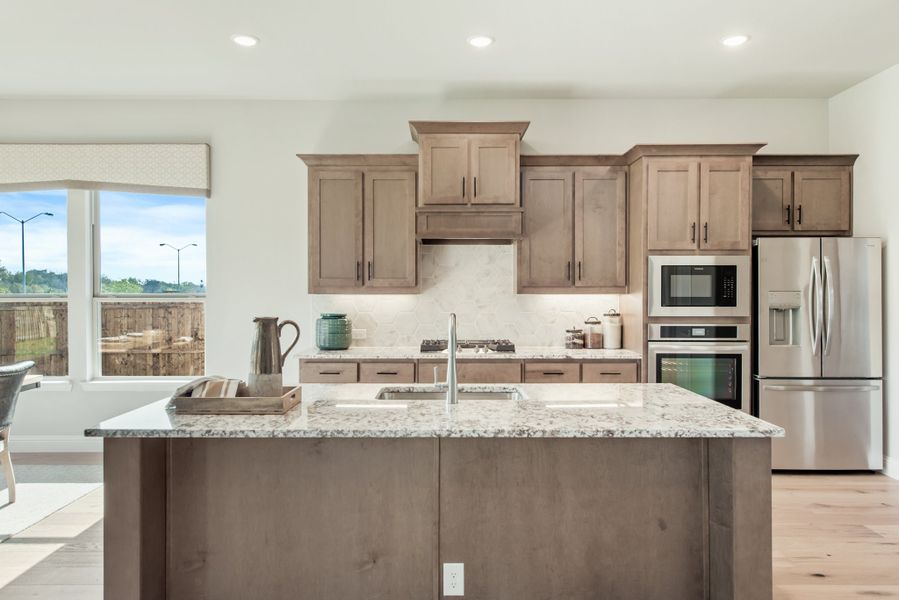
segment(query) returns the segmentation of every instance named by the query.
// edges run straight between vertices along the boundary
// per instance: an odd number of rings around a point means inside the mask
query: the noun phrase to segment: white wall
[[[635,143],[769,142],[765,152],[822,152],[828,149],[826,100],[760,100],[456,101],[306,102],[278,101],[0,100],[0,142],[209,142],[212,146],[212,196],[208,206],[208,238],[207,371],[242,377],[247,368],[252,316],[272,315],[299,320],[304,329],[302,344],[312,345],[312,314],[306,293],[306,172],[296,153],[365,153],[416,152],[406,124],[409,119],[486,120],[527,119],[532,123],[523,143],[525,153],[621,153]],[[162,393],[80,392],[68,393],[33,392],[23,396],[16,417],[14,436],[76,435],[99,420],[160,397]],[[295,379],[298,368],[291,361],[286,370],[288,379]]]
[[[832,98],[829,103],[830,152],[860,154],[854,170],[854,234],[860,236],[877,236],[884,240],[883,286],[884,294],[884,368],[886,400],[885,429],[887,471],[894,477],[899,479],[899,409],[892,397],[892,380],[899,376],[899,320],[890,314],[899,301],[899,278],[896,271],[899,259],[899,155],[899,64]]]

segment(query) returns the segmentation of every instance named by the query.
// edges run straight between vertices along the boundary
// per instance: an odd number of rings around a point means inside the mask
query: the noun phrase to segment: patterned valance
[[[92,189],[210,196],[210,147],[206,144],[124,144],[0,144],[0,191],[16,191],[57,188]]]

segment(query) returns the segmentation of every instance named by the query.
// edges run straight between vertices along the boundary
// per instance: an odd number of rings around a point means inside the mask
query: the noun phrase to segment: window
[[[196,197],[109,192],[94,193],[94,287],[99,343],[98,375],[105,376],[197,376],[205,373],[205,327],[204,323],[205,267],[205,199]]]
[[[0,365],[23,360],[35,360],[35,372],[50,376],[64,376],[68,374],[67,237],[68,193],[64,190],[0,193]]]

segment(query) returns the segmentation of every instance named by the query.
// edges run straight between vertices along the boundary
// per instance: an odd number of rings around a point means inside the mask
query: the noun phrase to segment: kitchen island
[[[105,438],[105,598],[441,598],[441,564],[465,564],[465,597],[489,599],[566,598],[771,598],[770,438],[784,434],[779,428],[669,384],[526,384],[503,387],[515,399],[464,399],[448,409],[441,400],[402,399],[402,393],[427,386],[395,386],[387,399],[376,399],[382,384],[304,385],[302,405],[284,416],[192,416],[171,414],[162,400],[104,422],[85,434]],[[497,390],[499,386],[462,386],[462,391]]]

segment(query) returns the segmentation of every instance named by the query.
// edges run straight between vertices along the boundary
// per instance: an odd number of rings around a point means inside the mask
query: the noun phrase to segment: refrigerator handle
[[[832,269],[830,258],[826,256],[823,258],[824,274],[824,280],[826,287],[826,297],[827,315],[826,324],[824,328],[823,347],[823,354],[828,355],[833,334],[832,330],[834,313],[834,286]]]
[[[792,391],[807,392],[811,391],[820,392],[869,392],[881,390],[879,385],[769,385],[765,384],[762,389],[773,391]]]
[[[820,300],[821,299],[817,257],[812,257],[809,279],[809,284],[807,297],[809,328],[812,347],[813,355],[817,355],[820,330],[822,318]]]

